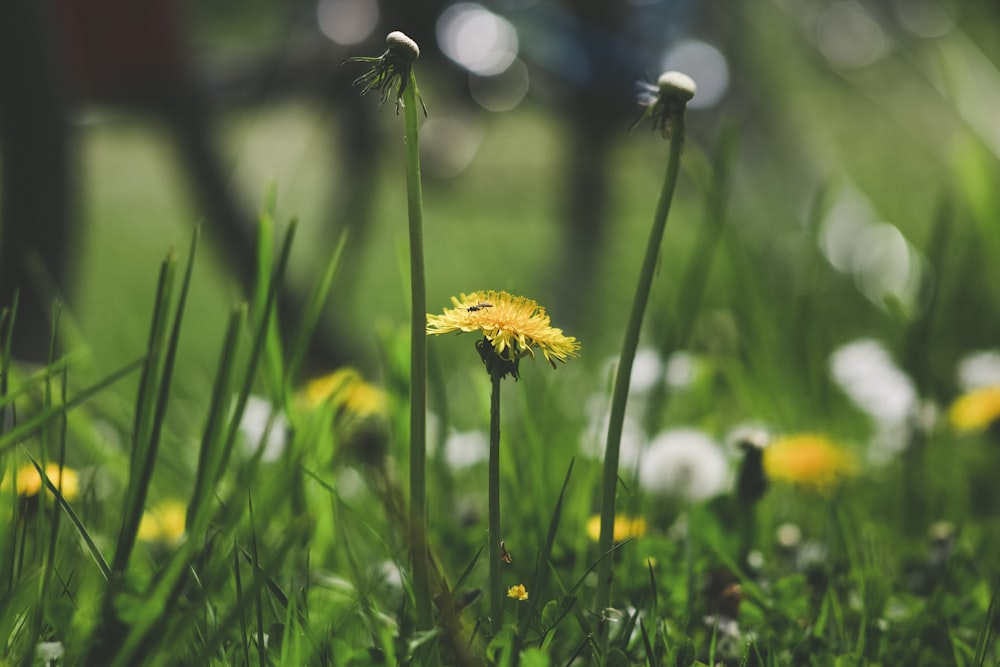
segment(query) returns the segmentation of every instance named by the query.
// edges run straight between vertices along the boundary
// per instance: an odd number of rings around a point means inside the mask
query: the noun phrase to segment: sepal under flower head
[[[375,89],[380,95],[380,104],[385,104],[395,86],[396,108],[397,114],[403,102],[403,94],[410,82],[410,76],[413,62],[419,57],[420,50],[416,42],[400,31],[392,31],[386,37],[387,49],[380,57],[350,57],[344,62],[355,62],[372,63],[371,68],[354,80],[353,84],[362,88],[362,96]],[[419,91],[415,91],[426,116],[427,111],[419,95]]]
[[[669,136],[670,121],[675,115],[684,113],[687,103],[693,98],[696,91],[695,82],[688,75],[675,71],[669,71],[660,75],[656,86],[643,83],[639,84],[641,88],[638,98],[639,104],[645,108],[642,113],[629,129],[633,129],[647,118],[652,118],[652,129],[660,131],[665,138]]]

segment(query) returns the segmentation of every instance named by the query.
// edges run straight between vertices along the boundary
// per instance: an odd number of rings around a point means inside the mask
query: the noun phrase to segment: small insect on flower
[[[509,552],[505,548],[505,542],[501,539],[500,546],[500,557],[501,561],[507,564],[512,563],[512,557]]]
[[[493,306],[492,304],[484,302],[479,303],[468,307],[465,309],[469,312],[476,312],[482,310],[486,308],[492,308]]]

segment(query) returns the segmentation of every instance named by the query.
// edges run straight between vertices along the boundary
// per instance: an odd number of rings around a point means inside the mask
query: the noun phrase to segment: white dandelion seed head
[[[876,421],[880,428],[894,427],[907,422],[914,416],[918,404],[916,388],[911,378],[898,368],[883,344],[877,340],[865,338],[853,341],[838,348],[830,357],[830,371],[834,380],[854,403]]]
[[[957,380],[963,391],[967,392],[994,386],[1000,385],[1000,350],[982,350],[967,354],[959,360],[956,368]]]
[[[444,444],[444,457],[449,467],[456,470],[463,470],[487,460],[489,451],[489,440],[486,432],[478,431],[454,432],[449,435]]]
[[[706,500],[729,490],[731,482],[731,472],[729,463],[720,446],[704,432],[694,429],[673,429],[662,432],[653,439],[642,456],[639,471],[639,484],[644,490],[655,495],[677,496],[695,502]]]
[[[262,448],[261,460],[265,462],[273,462],[279,459],[287,447],[287,437],[288,423],[283,413],[274,411],[274,407],[270,401],[264,398],[252,395],[248,397],[245,409],[240,424],[239,429],[246,439],[244,449],[246,456],[253,456]],[[270,421],[270,431],[266,430]]]

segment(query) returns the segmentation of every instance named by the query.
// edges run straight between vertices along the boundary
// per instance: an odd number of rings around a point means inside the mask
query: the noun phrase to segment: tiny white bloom
[[[983,350],[970,353],[961,358],[957,365],[957,377],[962,389],[967,392],[994,386],[1000,385],[1000,350]]]
[[[873,339],[860,339],[839,347],[831,356],[830,365],[832,377],[855,404],[882,425],[894,425],[906,422],[913,416],[917,405],[916,389],[911,379],[896,366],[888,351],[882,343]]]
[[[688,428],[667,430],[656,436],[642,456],[639,471],[639,485],[652,494],[680,496],[694,502],[702,501],[726,492],[730,488],[731,476],[730,465],[718,444],[702,431]]]
[[[286,435],[288,426],[285,416],[281,413],[275,414],[265,441],[265,433],[274,408],[269,400],[257,396],[249,396],[240,424],[239,429],[246,439],[245,451],[248,456],[253,455],[263,446],[262,461],[267,462],[274,462],[282,455],[287,445]]]
[[[447,464],[455,470],[465,469],[487,460],[489,452],[489,440],[487,434],[481,431],[471,431],[467,432],[454,432],[449,435],[444,445],[444,454]]]

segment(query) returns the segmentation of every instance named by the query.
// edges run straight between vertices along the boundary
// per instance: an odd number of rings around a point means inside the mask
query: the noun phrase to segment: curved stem
[[[500,543],[501,537],[500,516],[500,389],[501,373],[493,371],[491,377],[490,441],[488,467],[488,543],[491,635],[496,635],[502,626],[503,590],[502,592]]]
[[[656,211],[638,281],[615,379],[608,430],[602,479],[601,524],[599,549],[601,556],[612,550],[615,513],[615,498],[618,476],[620,445],[632,366],[638,345],[643,317],[647,305],[665,227],[679,170],[680,155],[684,131],[684,112],[683,107],[670,118],[671,141],[666,174]],[[607,638],[604,610],[611,606],[611,591],[613,575],[613,557],[606,557],[600,563],[598,569],[597,595],[598,633],[603,646]]]
[[[422,194],[419,154],[416,89],[415,77],[411,69],[408,84],[403,92],[406,151],[406,176],[408,204],[411,286],[410,447],[410,524],[414,591],[418,629],[429,629],[433,622],[427,556],[426,523],[426,378],[427,374],[425,273],[424,268]]]

